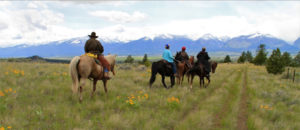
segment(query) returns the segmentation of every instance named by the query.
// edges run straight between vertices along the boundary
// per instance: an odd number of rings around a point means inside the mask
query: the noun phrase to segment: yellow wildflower
[[[8,89],[3,90],[6,92],[4,93],[8,93]]]
[[[12,88],[7,89],[10,91],[8,92],[12,92]]]
[[[12,92],[15,93],[16,93],[16,89],[15,91]]]
[[[261,110],[264,106],[262,105],[260,105]]]
[[[6,128],[10,129],[13,127],[9,126]]]
[[[140,100],[140,96],[138,96],[138,100]]]
[[[267,105],[263,107],[266,109],[268,109],[270,107]]]
[[[148,99],[148,94],[146,94],[148,93],[144,94],[145,98]]]
[[[5,95],[1,90],[0,92],[0,96],[5,96]]]
[[[0,130],[5,130],[5,128],[4,127],[0,127]]]
[[[132,105],[135,103],[131,102],[129,103]]]

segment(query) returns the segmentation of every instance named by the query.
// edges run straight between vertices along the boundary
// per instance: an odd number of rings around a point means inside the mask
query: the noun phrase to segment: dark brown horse
[[[207,87],[210,84],[210,76],[206,73],[208,72],[204,71],[204,65],[200,63],[194,66],[188,71],[188,75],[192,76],[191,77],[190,83],[190,87],[192,90],[193,79],[195,75],[198,75],[200,79],[200,87],[204,86],[205,88],[206,86],[204,84],[204,80],[205,76],[208,81]],[[215,73],[215,71],[217,67],[217,62],[213,61],[210,62],[211,65],[211,69],[212,73]]]
[[[91,96],[93,96],[96,90],[96,85],[98,80],[102,80],[104,87],[105,92],[107,93],[107,80],[102,77],[104,77],[103,72],[103,67],[96,63],[94,59],[95,58],[90,57],[86,55],[81,55],[83,56],[76,56],[71,60],[69,68],[70,69],[70,73],[72,80],[72,89],[74,94],[78,93],[78,88],[79,90],[79,100],[82,101],[82,92],[86,82],[89,78],[93,79],[93,90],[91,94]],[[115,62],[115,56],[113,56],[107,61],[111,61]]]
[[[161,61],[154,62],[152,63],[151,72],[151,77],[149,83],[150,87],[151,89],[151,87],[154,82],[156,78],[156,74],[158,73],[160,74],[162,78],[162,82],[164,86],[164,87],[168,89],[169,87],[166,86],[165,81],[165,76],[169,76],[171,81],[171,87],[170,85],[171,89],[174,85],[175,83],[175,78],[173,73],[172,66],[171,64],[164,60],[159,60]]]

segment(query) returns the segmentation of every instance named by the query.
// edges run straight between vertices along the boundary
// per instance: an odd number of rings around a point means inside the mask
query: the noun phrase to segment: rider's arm
[[[97,41],[97,49],[101,52],[99,53],[103,53],[104,50],[103,47],[99,41]]]
[[[211,59],[210,58],[208,55],[208,53],[206,53],[207,60]]]

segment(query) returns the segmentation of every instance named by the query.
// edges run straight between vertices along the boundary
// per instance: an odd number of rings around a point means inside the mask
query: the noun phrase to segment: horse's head
[[[212,73],[215,73],[215,71],[217,67],[218,63],[214,61],[212,61],[211,64]]]
[[[180,52],[176,52],[175,59],[181,61],[182,59],[181,53]]]
[[[190,64],[192,64],[193,66],[194,62],[194,56],[190,56],[189,60]]]

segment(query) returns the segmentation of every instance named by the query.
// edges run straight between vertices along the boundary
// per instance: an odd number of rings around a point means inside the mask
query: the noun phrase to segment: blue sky
[[[296,1],[243,1],[146,1],[91,1],[87,2],[83,1],[19,1],[0,1],[0,47],[11,46],[21,44],[28,44],[32,45],[39,44],[76,37],[82,37],[88,35],[91,31],[95,31],[100,36],[101,40],[108,41],[121,41],[126,42],[144,37],[154,38],[155,36],[162,35],[170,36],[173,35],[183,35],[192,39],[198,39],[206,34],[210,34],[216,37],[232,37],[256,33],[269,34],[287,41],[291,43],[295,40],[300,37],[300,2]]]

